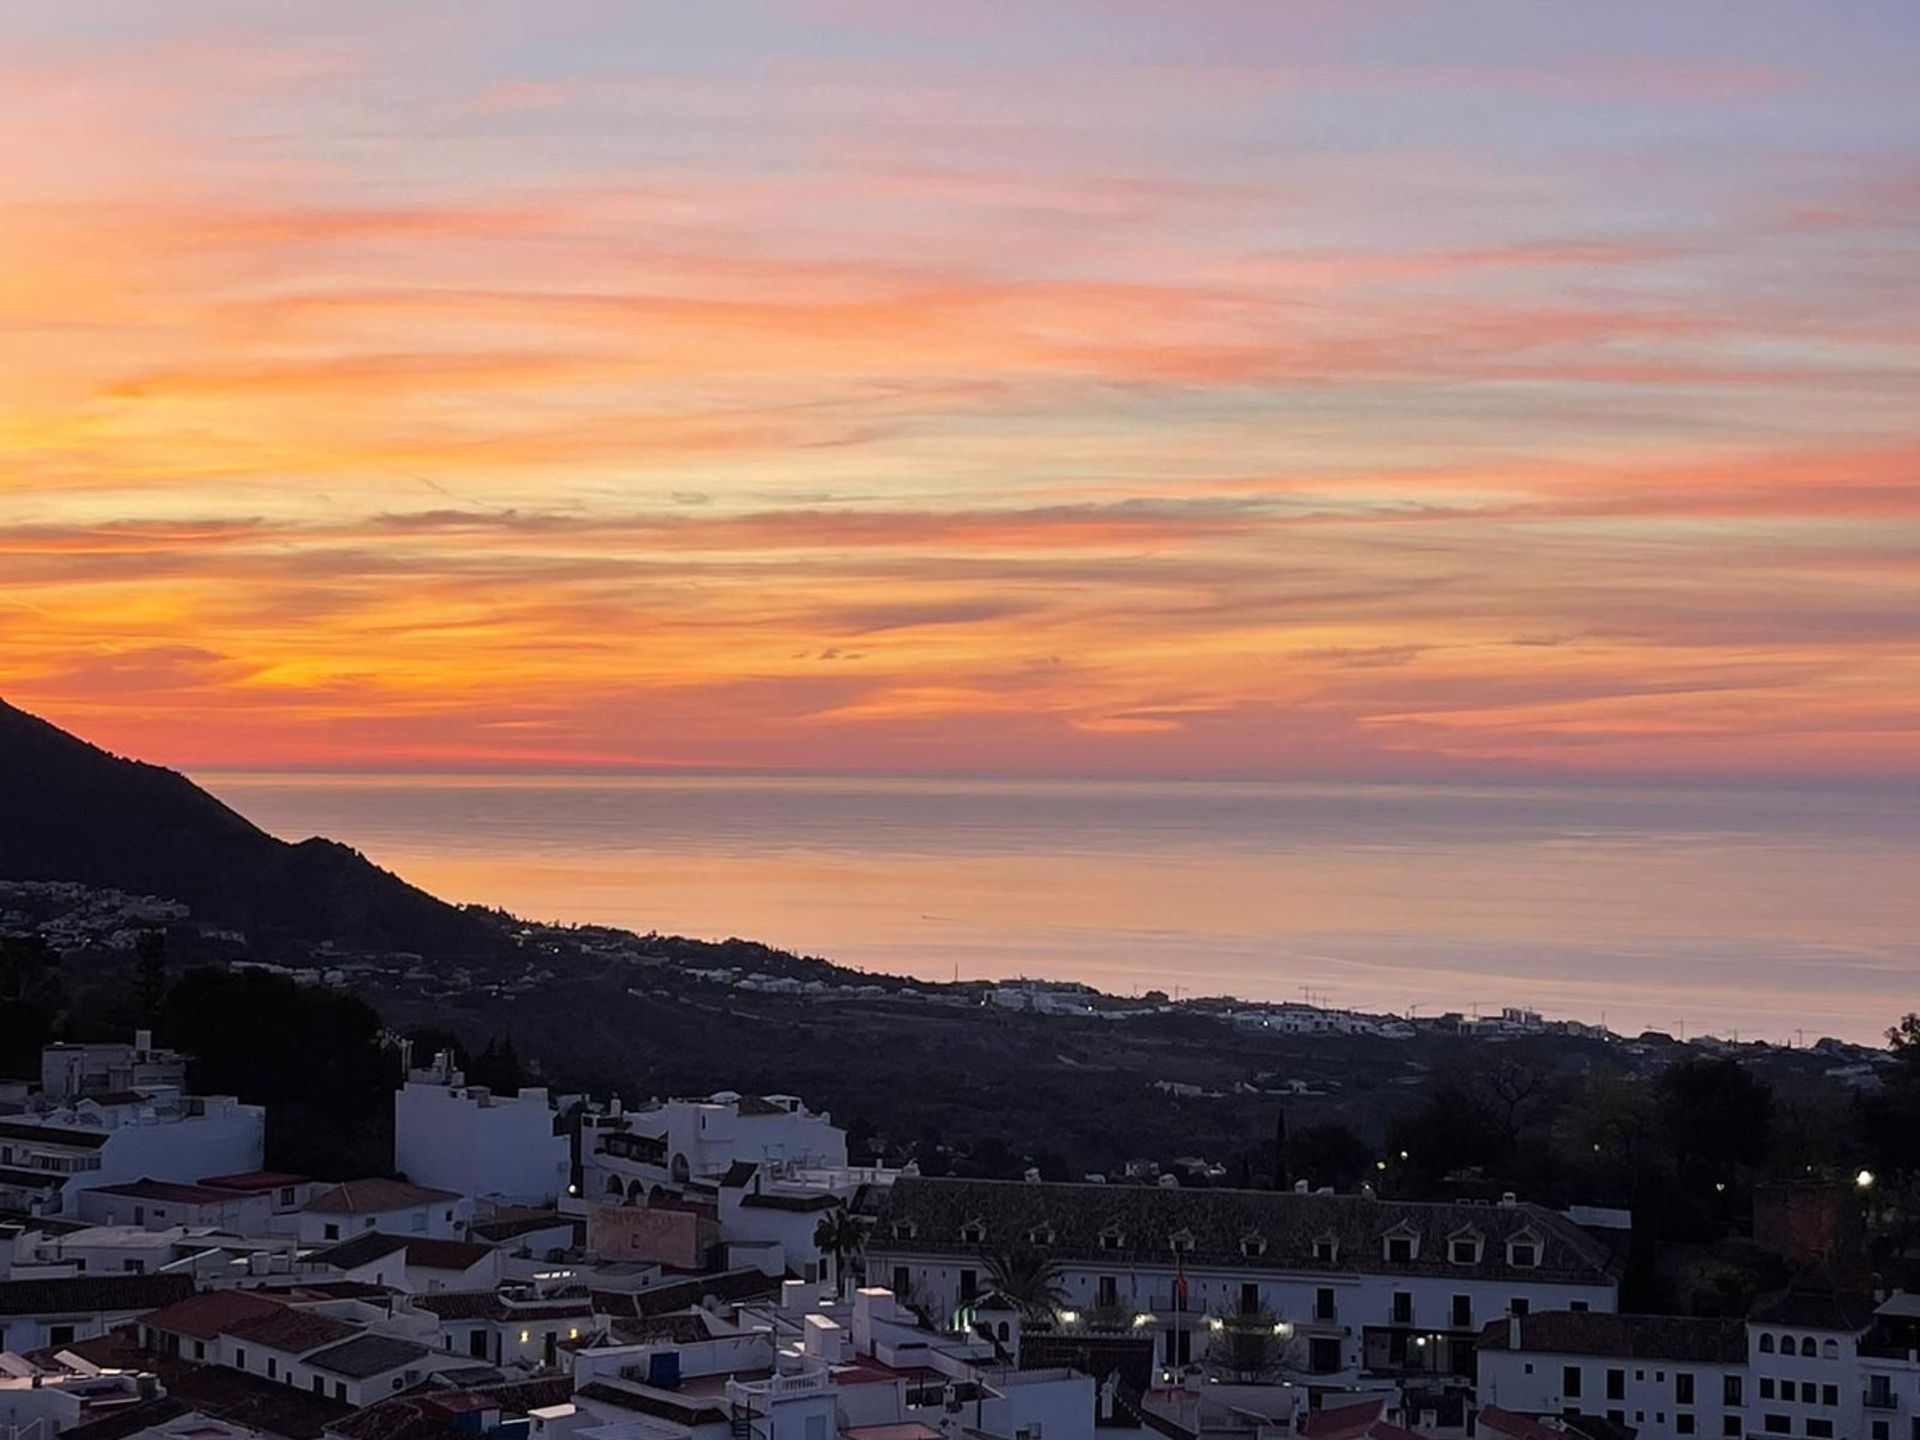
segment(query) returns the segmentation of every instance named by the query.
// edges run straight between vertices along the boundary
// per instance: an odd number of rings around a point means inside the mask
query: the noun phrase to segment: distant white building
[[[50,1044],[42,1048],[41,1093],[50,1102],[68,1101],[87,1096],[117,1096],[160,1089],[182,1091],[185,1087],[186,1057],[178,1052],[154,1048],[150,1030],[136,1031],[133,1043]]]
[[[590,1202],[644,1200],[660,1190],[675,1195],[695,1188],[711,1195],[735,1163],[829,1169],[847,1166],[846,1134],[825,1114],[808,1110],[797,1097],[781,1095],[763,1097],[726,1091],[705,1098],[661,1100],[639,1110],[621,1110],[617,1101],[606,1113],[582,1117],[581,1143],[583,1198]]]
[[[455,1191],[473,1198],[522,1205],[551,1205],[567,1193],[571,1170],[571,1142],[544,1088],[523,1088],[516,1097],[501,1096],[484,1087],[470,1086],[444,1050],[425,1068],[411,1070],[395,1098],[395,1170],[416,1183]]]
[[[1285,1345],[1285,1368],[1322,1385],[1348,1384],[1361,1375],[1437,1379],[1470,1377],[1475,1344],[1488,1321],[1534,1310],[1615,1310],[1618,1280],[1612,1250],[1559,1215],[1537,1206],[1413,1203],[1356,1195],[900,1177],[891,1187],[865,1248],[867,1274],[936,1315],[958,1315],[992,1285],[986,1257],[1008,1247],[1029,1247],[1056,1263],[1065,1303],[1055,1320],[1068,1331],[1094,1314],[1153,1340],[1161,1364],[1173,1369],[1199,1361],[1214,1333],[1240,1316],[1269,1315]]]
[[[151,1180],[187,1182],[212,1173],[259,1169],[263,1157],[265,1113],[263,1107],[242,1104],[231,1096],[187,1096],[171,1089],[68,1100],[51,1110],[9,1117],[0,1122],[0,1207],[37,1215],[78,1215],[81,1190]]]

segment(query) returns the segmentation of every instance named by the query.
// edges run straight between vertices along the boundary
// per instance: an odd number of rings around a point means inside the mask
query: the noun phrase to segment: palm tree
[[[983,1259],[994,1288],[1017,1307],[1026,1319],[1049,1319],[1066,1301],[1060,1262],[1031,1245],[1015,1243],[1000,1251],[984,1254]]]
[[[834,1261],[835,1296],[844,1295],[847,1265],[863,1248],[866,1237],[866,1228],[846,1206],[839,1206],[823,1215],[816,1227],[813,1238],[816,1248],[823,1254],[830,1254]]]

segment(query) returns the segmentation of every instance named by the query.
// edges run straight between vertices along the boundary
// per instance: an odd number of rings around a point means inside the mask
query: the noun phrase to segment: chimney
[[[1302,1179],[1295,1182],[1293,1189],[1294,1194],[1305,1195],[1310,1193],[1310,1184],[1308,1180]]]
[[[134,1049],[143,1054],[150,1052],[153,1047],[153,1033],[151,1029],[136,1029],[134,1039]]]
[[[1523,1349],[1523,1333],[1522,1317],[1516,1313],[1510,1313],[1508,1317],[1508,1348],[1511,1353]]]

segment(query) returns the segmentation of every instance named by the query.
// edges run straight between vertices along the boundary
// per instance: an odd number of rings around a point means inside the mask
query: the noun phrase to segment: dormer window
[[[1028,1233],[1028,1242],[1033,1245],[1040,1246],[1047,1246],[1053,1244],[1055,1237],[1055,1233],[1051,1226],[1045,1225],[1033,1227]]]
[[[1249,1233],[1241,1236],[1239,1243],[1241,1255],[1246,1258],[1257,1258],[1265,1255],[1267,1248],[1267,1242],[1264,1236],[1254,1233]]]
[[[1511,1238],[1507,1245],[1507,1260],[1511,1267],[1529,1269],[1538,1268],[1540,1253],[1540,1236],[1530,1231],[1525,1231]]]
[[[1384,1258],[1390,1264],[1410,1264],[1419,1257],[1420,1235],[1411,1225],[1403,1224],[1389,1231],[1382,1237]]]
[[[1318,1263],[1331,1264],[1338,1264],[1339,1244],[1338,1238],[1330,1233],[1313,1239],[1312,1246],[1313,1259]]]
[[[986,1241],[987,1229],[984,1221],[976,1218],[968,1221],[960,1227],[960,1239],[963,1244],[972,1245],[980,1245]]]
[[[1182,1229],[1169,1236],[1170,1247],[1176,1254],[1190,1254],[1195,1248],[1195,1237],[1190,1230]]]
[[[1448,1236],[1448,1258],[1451,1265],[1468,1266],[1480,1263],[1483,1252],[1483,1238],[1477,1230],[1467,1229]]]
[[[1125,1247],[1125,1234],[1116,1227],[1109,1226],[1101,1231],[1099,1237],[1100,1249],[1107,1251],[1119,1251]]]
[[[892,1237],[897,1240],[912,1240],[917,1238],[917,1224],[911,1220],[901,1220],[894,1222],[892,1228]]]

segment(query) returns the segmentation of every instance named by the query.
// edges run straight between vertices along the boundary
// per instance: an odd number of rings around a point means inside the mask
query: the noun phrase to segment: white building
[[[1737,1320],[1590,1313],[1548,1312],[1513,1317],[1489,1327],[1478,1348],[1478,1401],[1527,1416],[1598,1415],[1648,1438],[1670,1436],[1739,1437],[1758,1419],[1748,1388],[1748,1338],[1745,1324]]]
[[[236,1235],[266,1235],[269,1231],[274,1213],[271,1195],[244,1193],[225,1188],[143,1178],[134,1182],[84,1189],[75,1196],[77,1218],[89,1224],[105,1226],[127,1225],[159,1231],[183,1226],[220,1229]]]
[[[0,1120],[0,1207],[43,1215],[77,1215],[80,1190],[150,1180],[190,1182],[197,1177],[225,1171],[258,1170],[263,1155],[265,1110],[229,1097],[184,1095],[174,1089],[64,1100],[51,1109]]]
[[[18,1353],[95,1337],[148,1311],[190,1295],[195,1287],[191,1277],[183,1275],[124,1275],[0,1280],[0,1346]]]
[[[703,1099],[672,1099],[635,1110],[620,1110],[617,1100],[607,1113],[583,1117],[581,1137],[583,1196],[587,1201],[643,1200],[659,1189],[678,1194],[696,1188],[711,1192],[737,1162],[806,1168],[847,1166],[846,1135],[823,1113],[809,1111],[797,1097],[778,1095],[765,1097],[722,1092]]]
[[[1029,1247],[1057,1262],[1066,1303],[1056,1318],[1060,1326],[1125,1327],[1154,1334],[1163,1365],[1180,1367],[1202,1358],[1212,1333],[1237,1316],[1269,1315],[1285,1343],[1287,1369],[1325,1384],[1350,1383],[1362,1373],[1464,1379],[1479,1335],[1487,1322],[1535,1309],[1613,1311],[1617,1301],[1616,1265],[1608,1248],[1555,1213],[1532,1205],[1418,1204],[1351,1195],[901,1177],[891,1188],[866,1246],[867,1274],[935,1314],[953,1315],[990,1286],[987,1256],[1011,1246]]]
[[[550,1205],[567,1193],[571,1169],[571,1143],[543,1088],[525,1088],[515,1097],[500,1096],[485,1087],[469,1086],[447,1052],[440,1052],[428,1068],[412,1070],[395,1097],[395,1169],[413,1182],[456,1191],[473,1198],[522,1205]]]
[[[472,1214],[471,1200],[456,1192],[378,1177],[347,1182],[318,1191],[304,1204],[298,1234],[303,1242],[328,1245],[364,1232],[377,1231],[392,1235],[455,1238],[463,1234]]]
[[[151,1030],[137,1030],[133,1043],[57,1043],[42,1048],[41,1093],[49,1101],[60,1102],[91,1096],[123,1095],[160,1089],[182,1091],[185,1087],[186,1057],[178,1052],[154,1048]]]

